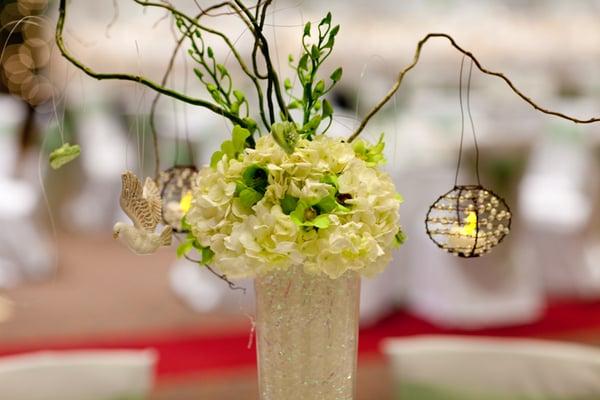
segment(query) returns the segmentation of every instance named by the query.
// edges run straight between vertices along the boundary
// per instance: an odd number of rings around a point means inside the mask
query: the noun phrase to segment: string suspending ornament
[[[465,124],[462,89],[463,85],[463,73],[465,58],[464,56],[461,63],[459,91],[461,114],[461,137],[454,186],[451,190],[439,197],[430,207],[425,221],[427,234],[436,245],[447,252],[462,258],[474,258],[482,256],[488,253],[505,239],[510,232],[512,217],[510,208],[504,199],[492,191],[482,186],[479,171],[479,162],[480,156],[478,143],[470,106],[470,93],[473,62],[471,61],[469,70],[467,88],[467,109],[473,136],[475,151],[475,166],[477,185],[458,185],[458,179],[462,162]]]

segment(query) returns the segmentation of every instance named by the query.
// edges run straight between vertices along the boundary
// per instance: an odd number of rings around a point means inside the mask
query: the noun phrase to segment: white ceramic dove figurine
[[[170,246],[172,237],[172,228],[168,226],[164,228],[160,234],[156,233],[156,227],[161,220],[162,204],[160,193],[155,183],[151,178],[147,178],[143,187],[138,178],[132,172],[128,171],[122,174],[122,190],[120,200],[120,205],[123,210],[132,221],[133,225],[117,222],[113,229],[113,237],[117,239],[121,238],[131,250],[140,255],[148,255],[154,253],[162,246]]]

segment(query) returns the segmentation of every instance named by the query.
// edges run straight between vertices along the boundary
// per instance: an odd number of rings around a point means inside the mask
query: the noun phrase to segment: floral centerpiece
[[[390,261],[392,249],[404,241],[399,222],[399,207],[402,200],[389,175],[379,168],[385,162],[383,137],[374,145],[361,140],[351,143],[326,135],[333,119],[333,108],[324,97],[341,78],[342,70],[338,69],[331,75],[328,89],[324,80],[317,80],[317,70],[331,52],[339,27],[332,27],[330,14],[318,25],[318,42],[310,46],[311,24],[306,25],[303,36],[303,53],[294,68],[304,89],[302,97],[295,97],[290,79],[285,81],[285,89],[293,100],[287,106],[301,111],[302,122],[296,122],[282,113],[282,121],[270,125],[270,132],[261,135],[252,120],[244,126],[235,125],[231,136],[212,157],[211,163],[200,170],[191,187],[191,201],[181,224],[189,233],[179,248],[180,254],[195,250],[202,255],[201,261],[229,279],[252,277],[256,280],[260,390],[262,399],[354,399],[358,324],[359,275],[372,276],[382,271]],[[212,91],[219,100],[227,90],[217,91],[218,87]],[[194,46],[192,51],[201,60],[200,47]],[[246,98],[238,93],[237,100]]]
[[[295,136],[295,146],[285,151],[274,134],[260,137],[253,148],[248,148],[234,156],[223,154],[221,158],[200,171],[193,187],[193,200],[185,218],[191,232],[188,243],[195,244],[204,255],[204,261],[232,278],[251,277],[301,265],[307,274],[322,274],[334,280],[350,270],[370,277],[384,269],[389,262],[392,248],[398,244],[401,237],[398,212],[401,200],[389,175],[379,169],[378,165],[382,160],[383,142],[371,147],[361,141],[351,144],[323,135],[311,138],[300,137],[294,125],[288,123],[273,127],[275,132],[290,130],[282,134]],[[241,143],[250,133],[238,128],[233,133]]]

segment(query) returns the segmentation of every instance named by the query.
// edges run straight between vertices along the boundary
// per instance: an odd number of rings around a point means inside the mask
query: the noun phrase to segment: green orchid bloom
[[[276,143],[288,154],[292,154],[300,138],[297,128],[295,124],[291,122],[282,122],[273,125],[271,131],[273,137]]]
[[[371,146],[366,142],[362,140],[358,140],[354,142],[353,147],[355,153],[357,157],[365,161],[369,167],[375,167],[382,164],[386,162],[383,152],[385,147],[384,138],[383,133],[376,144]]]

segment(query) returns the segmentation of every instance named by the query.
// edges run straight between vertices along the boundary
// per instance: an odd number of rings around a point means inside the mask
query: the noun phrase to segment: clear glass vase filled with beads
[[[360,275],[351,271],[336,280],[323,275],[306,274],[301,266],[286,271],[273,272],[259,277],[255,280],[256,306],[257,350],[260,400],[355,400],[360,288]]]

